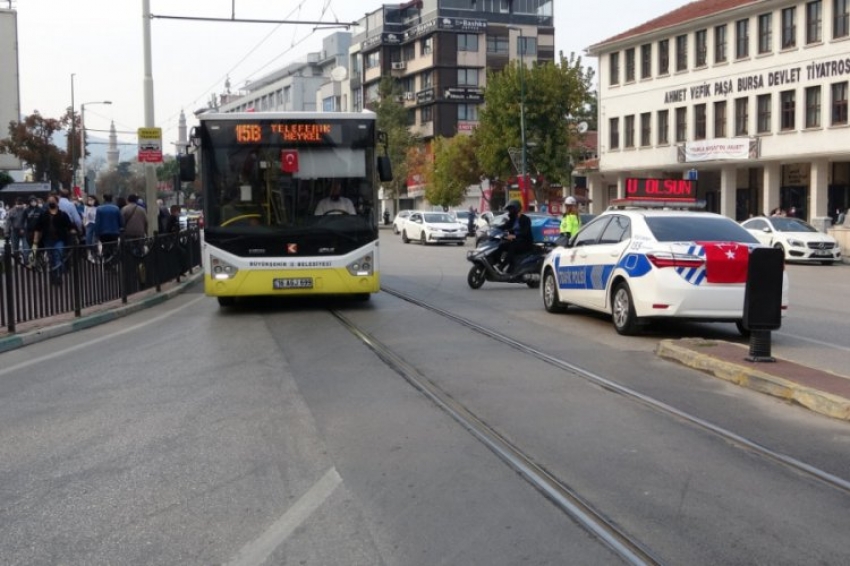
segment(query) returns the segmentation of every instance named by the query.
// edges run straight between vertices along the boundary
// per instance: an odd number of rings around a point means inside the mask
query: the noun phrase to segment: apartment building
[[[599,59],[599,168],[588,175],[590,196],[597,208],[604,208],[610,199],[624,196],[626,178],[696,178],[697,197],[706,200],[708,209],[739,220],[777,208],[796,208],[799,216],[818,223],[850,205],[850,124],[848,120],[848,82],[850,78],[850,0],[698,0],[587,48],[590,55]]]

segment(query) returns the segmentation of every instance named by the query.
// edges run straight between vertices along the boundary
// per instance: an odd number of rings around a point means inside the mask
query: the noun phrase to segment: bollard
[[[749,355],[746,360],[752,362],[775,362],[776,360],[771,355],[771,331],[767,330],[752,330],[750,336]]]
[[[784,254],[780,249],[764,248],[755,248],[750,254],[748,261],[748,270],[744,301],[743,326],[750,331],[750,354],[745,360],[752,362],[773,362],[777,361],[771,356],[771,331],[781,327],[781,304],[784,263]]]

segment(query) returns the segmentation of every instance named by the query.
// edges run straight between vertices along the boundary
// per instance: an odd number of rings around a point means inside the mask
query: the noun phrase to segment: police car
[[[638,333],[644,324],[654,320],[674,318],[706,322],[734,322],[745,336],[748,330],[742,324],[749,252],[762,244],[735,221],[717,214],[683,208],[687,203],[660,199],[653,201],[635,201],[623,199],[587,224],[572,238],[567,247],[557,247],[545,259],[541,274],[541,291],[544,307],[549,312],[563,312],[570,304],[610,314],[617,333],[628,335]],[[787,274],[783,272],[782,308],[787,308],[788,287]]]

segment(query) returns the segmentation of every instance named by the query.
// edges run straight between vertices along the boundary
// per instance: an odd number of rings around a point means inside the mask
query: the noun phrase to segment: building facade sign
[[[794,86],[802,82],[816,81],[824,78],[845,76],[850,75],[850,58],[838,58],[821,62],[812,62],[804,66],[791,67],[780,70],[746,75],[735,78],[700,84],[668,91],[664,93],[664,104],[680,104],[688,101],[720,96],[725,97],[737,93],[758,91],[768,87]]]
[[[449,18],[440,18],[438,26],[441,30],[458,32],[463,33],[486,33],[487,29],[487,21],[478,19],[456,18]]]
[[[444,92],[444,97],[446,100],[467,102],[483,102],[483,90],[478,87],[449,87]]]
[[[402,36],[397,33],[382,33],[364,40],[360,45],[360,51],[367,51],[381,45],[396,45],[400,44],[402,40]]]
[[[679,146],[679,163],[686,163],[729,160],[741,160],[754,159],[758,157],[758,138],[717,138],[716,139],[692,141]]]
[[[438,26],[438,20],[435,19],[430,21],[420,24],[406,31],[405,30],[403,41],[410,41],[420,36],[426,35],[436,30]]]
[[[416,104],[427,104],[433,102],[435,98],[434,92],[434,88],[432,87],[416,92]]]

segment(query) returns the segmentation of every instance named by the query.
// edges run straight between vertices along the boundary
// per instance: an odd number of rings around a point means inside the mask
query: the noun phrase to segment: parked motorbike
[[[486,281],[508,283],[524,283],[531,288],[538,288],[540,284],[540,273],[544,258],[553,245],[536,243],[533,249],[525,253],[517,255],[514,262],[514,266],[510,271],[506,272],[496,267],[502,260],[499,245],[504,239],[507,233],[498,228],[493,228],[474,250],[467,252],[467,260],[473,264],[468,274],[467,283],[473,289],[479,289]]]

